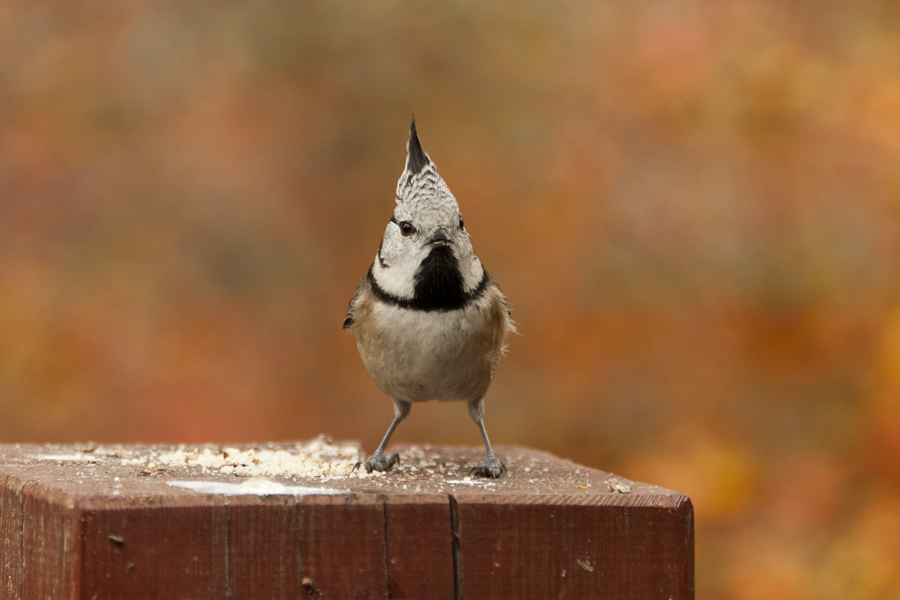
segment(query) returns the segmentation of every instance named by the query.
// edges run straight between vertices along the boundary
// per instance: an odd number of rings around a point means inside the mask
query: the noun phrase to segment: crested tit
[[[397,453],[386,457],[384,451],[397,425],[409,414],[412,403],[433,400],[467,402],[470,416],[480,428],[487,454],[485,463],[471,469],[475,476],[499,478],[506,469],[493,453],[483,422],[484,398],[504,350],[507,334],[515,330],[504,295],[476,257],[458,205],[429,156],[421,148],[413,118],[408,139],[406,166],[398,182],[395,208],[373,262],[350,301],[343,327],[350,330],[356,338],[359,353],[370,376],[393,403],[395,416],[375,454],[364,463],[368,472],[389,470],[398,460]]]

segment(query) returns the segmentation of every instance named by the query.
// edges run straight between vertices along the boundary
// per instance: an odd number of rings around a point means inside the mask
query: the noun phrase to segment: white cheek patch
[[[484,268],[477,257],[472,256],[471,259],[466,259],[465,264],[461,261],[460,265],[460,269],[463,279],[464,292],[468,293],[477,288],[484,276]]]
[[[373,277],[380,288],[389,294],[400,299],[411,300],[414,296],[414,278],[418,265],[412,261],[403,261],[398,264],[383,268],[377,256],[373,266]]]

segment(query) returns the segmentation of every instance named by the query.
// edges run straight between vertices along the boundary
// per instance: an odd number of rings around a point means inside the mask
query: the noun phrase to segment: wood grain
[[[298,508],[292,497],[282,496],[256,497],[235,496],[227,499],[229,551],[228,562],[230,573],[230,597],[239,598],[267,597],[274,598],[298,598],[302,596],[302,567],[298,554],[300,531]]]
[[[400,495],[385,496],[386,531],[389,577],[389,590],[393,599],[435,598],[453,598],[455,594],[453,543],[450,500],[445,494]]]
[[[80,511],[83,524],[81,562],[82,598],[112,599],[119,598],[226,598],[229,585],[227,551],[227,517],[223,499],[219,497],[217,504],[128,507],[109,509],[94,507]]]
[[[308,496],[298,504],[300,537],[299,557],[305,589],[329,598],[385,598],[389,596],[388,583],[383,498],[370,494],[360,495],[352,494],[345,496]]]
[[[23,543],[24,539],[23,531],[24,521],[24,495],[23,490],[24,484],[21,480],[0,474],[0,598],[19,598],[22,594]]]
[[[693,596],[692,575],[684,558],[693,551],[691,504],[685,496],[667,498],[668,502],[649,502],[641,506],[621,505],[617,497],[595,496],[587,500],[565,496],[551,499],[528,496],[458,496],[455,501],[458,510],[463,598],[480,599],[503,598],[579,598],[592,597],[615,598],[689,598]]]

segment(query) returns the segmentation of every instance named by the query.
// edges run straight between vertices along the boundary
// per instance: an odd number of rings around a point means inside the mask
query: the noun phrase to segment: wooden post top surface
[[[144,445],[86,444],[26,444],[0,445],[0,486],[32,485],[41,488],[32,492],[82,508],[119,507],[150,502],[155,505],[203,504],[217,496],[239,497],[242,503],[251,503],[272,496],[303,497],[325,495],[412,495],[479,496],[486,502],[508,502],[541,503],[553,497],[566,497],[566,503],[594,505],[677,507],[689,501],[685,495],[576,464],[544,452],[513,446],[499,446],[496,452],[509,470],[498,480],[469,477],[470,468],[483,459],[483,447],[397,445],[391,450],[400,453],[400,463],[387,472],[367,474],[363,467],[353,468],[365,456],[358,443],[334,442],[323,436],[311,441],[255,444]]]

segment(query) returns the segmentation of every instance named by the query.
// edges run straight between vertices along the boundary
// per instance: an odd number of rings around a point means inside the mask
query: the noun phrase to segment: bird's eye
[[[464,229],[464,222],[462,217],[460,217],[459,222],[459,229]]]
[[[406,221],[400,221],[399,225],[402,235],[407,236],[411,235],[416,232],[415,228],[410,222]]]

